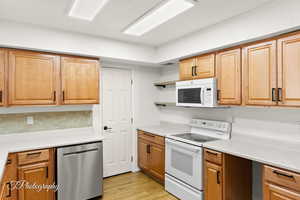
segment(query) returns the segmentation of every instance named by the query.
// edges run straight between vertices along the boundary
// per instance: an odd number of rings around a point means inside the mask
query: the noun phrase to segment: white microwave
[[[176,82],[176,106],[193,107],[216,107],[218,106],[217,101],[217,82],[216,78],[209,78],[205,79],[202,79]]]

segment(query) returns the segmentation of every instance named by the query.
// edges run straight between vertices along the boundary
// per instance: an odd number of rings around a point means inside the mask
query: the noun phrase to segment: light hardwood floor
[[[101,200],[178,200],[176,198],[165,191],[163,186],[148,177],[139,171],[138,173],[129,173],[104,179],[104,196]]]

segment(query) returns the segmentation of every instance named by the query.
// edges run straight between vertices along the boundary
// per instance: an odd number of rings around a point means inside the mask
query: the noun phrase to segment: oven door
[[[166,139],[166,173],[178,179],[195,188],[199,190],[203,190],[202,181],[202,148],[192,145],[177,141],[170,139]]]
[[[203,103],[203,89],[199,86],[197,87],[180,87],[176,88],[176,98],[177,100],[176,105],[179,106],[184,106],[197,107],[201,107]]]

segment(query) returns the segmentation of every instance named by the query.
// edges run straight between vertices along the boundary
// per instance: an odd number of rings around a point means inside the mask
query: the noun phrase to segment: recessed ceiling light
[[[148,32],[158,26],[162,24],[180,14],[186,11],[194,6],[194,1],[190,0],[165,0],[160,4],[149,11],[144,15],[124,30],[123,33],[131,35],[140,36]]]
[[[71,17],[72,17],[84,20],[92,21],[103,7],[104,7],[109,0],[74,0],[74,2],[70,10],[68,15]]]

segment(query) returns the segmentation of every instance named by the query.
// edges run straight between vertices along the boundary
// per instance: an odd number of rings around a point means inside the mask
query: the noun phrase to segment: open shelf
[[[155,105],[158,106],[164,107],[171,106],[176,106],[176,103],[174,102],[154,102]]]
[[[163,87],[164,88],[169,85],[175,85],[178,80],[173,80],[175,81],[171,81],[159,82],[153,84],[158,87]]]

